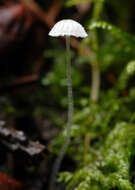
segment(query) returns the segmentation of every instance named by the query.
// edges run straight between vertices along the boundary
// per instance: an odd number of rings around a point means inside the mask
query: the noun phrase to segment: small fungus
[[[66,36],[72,36],[84,38],[88,36],[83,27],[81,24],[73,20],[69,19],[64,19],[66,20],[62,20],[56,23],[49,33],[49,35],[53,37]]]
[[[49,33],[49,35],[53,37],[66,36],[66,46],[67,64],[67,73],[68,91],[68,123],[66,131],[66,137],[65,142],[62,147],[62,149],[58,157],[55,162],[51,177],[49,190],[53,190],[55,189],[54,185],[55,186],[56,177],[60,167],[61,163],[62,160],[65,154],[69,144],[70,140],[70,136],[72,124],[73,118],[73,104],[72,89],[71,70],[71,65],[70,46],[70,36],[79,37],[84,38],[88,36],[84,29],[82,25],[75,21],[70,19],[64,19],[66,20],[62,20],[56,23]]]

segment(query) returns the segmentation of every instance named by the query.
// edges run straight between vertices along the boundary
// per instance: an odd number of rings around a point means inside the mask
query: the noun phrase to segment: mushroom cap
[[[79,23],[73,20],[69,19],[65,19],[63,20],[62,20],[56,23],[53,27],[49,33],[49,36],[57,37],[60,36],[72,36],[84,38],[88,36],[83,26]]]

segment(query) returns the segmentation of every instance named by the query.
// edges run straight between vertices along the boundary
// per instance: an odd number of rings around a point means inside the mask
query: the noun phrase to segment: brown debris
[[[25,152],[31,156],[37,155],[41,153],[45,150],[45,146],[40,144],[39,142],[35,142],[28,139],[28,138],[24,133],[23,131],[19,131],[14,129],[8,129],[4,127],[0,126],[0,143],[7,147],[8,148],[12,151],[20,150],[24,152]]]
[[[21,190],[22,188],[22,184],[14,179],[13,179],[10,177],[2,173],[0,173],[0,189],[3,190]]]
[[[0,49],[0,53],[7,51],[12,46],[19,42],[23,40],[27,32],[28,32],[32,25],[35,19],[34,18],[31,13],[26,10],[25,9],[21,4],[15,4],[7,7],[3,6],[1,7],[0,12]]]

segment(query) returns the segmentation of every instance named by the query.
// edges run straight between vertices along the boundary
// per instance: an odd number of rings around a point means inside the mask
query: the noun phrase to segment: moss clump
[[[135,154],[134,146],[135,144],[135,125],[133,124],[128,124],[124,122],[116,125],[115,127],[110,133],[105,141],[104,146],[100,148],[100,149],[95,160],[84,166],[73,174],[66,172],[67,173],[62,173],[60,177],[60,181],[64,181],[68,184],[66,186],[67,190],[71,189],[80,190],[90,190],[88,189],[97,190],[113,190],[111,189],[120,190],[134,190],[133,185],[130,178],[131,174],[130,175],[130,170],[132,166],[132,161],[131,161]]]

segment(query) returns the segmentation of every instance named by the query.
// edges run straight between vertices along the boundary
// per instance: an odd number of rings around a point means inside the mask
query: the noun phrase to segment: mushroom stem
[[[71,71],[71,62],[70,47],[70,36],[66,36],[66,42],[67,58],[67,73],[68,89],[68,120],[67,135],[67,147],[68,145],[70,140],[70,136],[71,130],[73,119],[73,99],[72,86]]]
[[[62,161],[66,153],[68,146],[70,142],[70,137],[72,125],[73,119],[73,103],[72,88],[71,71],[71,63],[70,46],[70,36],[66,36],[66,43],[67,59],[67,74],[68,90],[68,124],[66,130],[66,134],[65,141],[60,152],[59,156],[58,156],[54,165],[54,166],[51,177],[49,190],[53,190],[55,189],[55,185],[57,176],[57,174],[59,171],[61,164]]]

